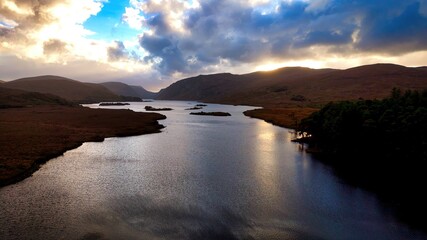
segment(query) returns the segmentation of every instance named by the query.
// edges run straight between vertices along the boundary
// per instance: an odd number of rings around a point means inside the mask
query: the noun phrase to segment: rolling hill
[[[13,89],[6,88],[0,87],[0,108],[10,108],[30,106],[41,105],[54,105],[71,106],[72,104],[64,99],[53,95],[34,92],[29,92],[21,90]]]
[[[129,85],[119,82],[106,82],[100,84],[104,86],[112,92],[116,94],[121,96],[125,96],[138,97],[144,99],[151,99],[155,98],[156,94],[147,90],[140,86],[135,86]]]
[[[119,101],[124,99],[113,93],[105,87],[101,85],[92,83],[84,83],[63,77],[47,75],[49,76],[40,76],[20,79],[3,83],[1,86],[5,88],[17,89],[27,91],[33,92],[46,93],[58,96],[72,102],[81,103],[91,103],[103,101]]]
[[[205,75],[184,79],[175,83],[159,92],[157,99],[184,100],[191,100],[235,104],[244,104],[268,107],[307,106],[317,106],[331,101],[342,100],[370,99],[386,97],[394,87],[417,90],[427,88],[427,67],[413,68],[390,64],[373,64],[343,70],[331,69],[315,69],[296,67],[283,68],[268,72],[257,72],[240,75],[229,74],[229,73]]]

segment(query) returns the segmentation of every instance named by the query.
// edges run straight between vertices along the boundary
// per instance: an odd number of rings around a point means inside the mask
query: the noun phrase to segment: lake
[[[277,127],[260,120],[245,117],[242,112],[254,107],[208,104],[203,111],[223,111],[231,113],[232,117],[197,116],[184,109],[192,107],[197,103],[186,101],[155,101],[107,108],[129,108],[136,111],[144,111],[146,105],[157,107],[170,107],[175,110],[161,113],[168,117],[160,123],[166,126],[162,133],[120,138],[109,138],[99,143],[85,143],[80,147],[46,163],[31,177],[21,182],[0,189],[0,239],[297,239],[427,239],[426,235],[398,222],[389,210],[373,194],[346,184],[334,175],[332,170],[303,151],[300,145],[290,142],[292,135],[290,130]],[[85,105],[92,108],[98,105]]]

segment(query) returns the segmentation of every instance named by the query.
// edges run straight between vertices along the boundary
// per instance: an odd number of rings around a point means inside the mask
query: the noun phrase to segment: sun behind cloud
[[[256,71],[271,71],[279,68],[286,67],[305,67],[315,69],[319,69],[324,67],[324,63],[320,61],[307,60],[304,60],[300,61],[294,61],[278,63],[271,62],[267,63],[263,63],[255,68]]]
[[[300,66],[314,68],[343,68],[378,62],[388,62],[413,66],[427,65],[427,0],[392,1],[373,1],[364,0],[353,2],[333,0],[284,0],[272,1],[258,0],[246,1],[238,0],[208,1],[136,0],[111,1],[97,0],[51,0],[45,1],[17,0],[2,0],[0,4],[0,46],[1,78],[8,79],[30,76],[45,69],[45,74],[56,74],[93,81],[100,80],[99,66],[103,66],[104,72],[114,72],[108,80],[127,79],[157,88],[177,80],[177,76],[181,77],[218,72],[246,73],[256,70],[269,70],[286,66]],[[77,72],[61,67],[52,73],[53,65],[70,66],[81,62],[88,68]],[[5,58],[15,58],[23,64],[34,67],[18,71],[17,67],[8,63]]]

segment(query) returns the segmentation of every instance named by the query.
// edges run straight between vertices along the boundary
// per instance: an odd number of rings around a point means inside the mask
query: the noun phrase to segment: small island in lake
[[[184,109],[186,110],[199,110],[204,108],[200,107],[195,106],[196,107],[189,108]]]
[[[231,114],[227,112],[206,112],[200,111],[202,112],[191,112],[190,115],[199,115],[214,116],[231,116]]]
[[[117,102],[102,102],[104,103],[100,103],[99,106],[121,106],[130,105],[129,103]]]
[[[145,109],[147,111],[170,111],[174,109],[171,108],[155,108],[151,106],[146,106]]]
[[[202,108],[208,105],[205,104],[196,104],[194,107],[185,109],[186,110],[197,110],[204,109]]]

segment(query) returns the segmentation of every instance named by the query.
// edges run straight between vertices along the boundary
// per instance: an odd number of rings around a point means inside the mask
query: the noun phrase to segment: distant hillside
[[[146,99],[155,99],[157,95],[158,94],[147,90],[144,88],[140,86],[136,86],[130,85],[139,95],[141,98]]]
[[[119,101],[123,99],[113,93],[102,85],[90,83],[85,83],[57,76],[39,76],[37,77],[24,78],[3,83],[1,86],[5,88],[19,89],[20,90],[35,92],[52,94],[73,102],[80,103],[90,103],[104,101]]]
[[[321,104],[336,100],[346,100],[382,98],[387,96],[394,87],[418,90],[427,88],[427,68],[411,68],[390,64],[374,64],[344,70],[328,69],[314,69],[295,67],[283,68],[268,72],[257,72],[241,75],[235,75],[227,73],[221,74],[203,75],[181,80],[160,91],[157,98],[161,99],[182,100],[194,100],[235,104],[243,104],[280,107],[295,105],[305,106]]]
[[[247,102],[252,98],[256,98],[257,103],[260,99],[258,99],[270,93],[277,94],[281,94],[289,89],[281,86],[274,86],[278,83],[283,82],[289,82],[312,76],[319,74],[329,73],[338,70],[328,69],[317,70],[299,67],[289,67],[267,72],[257,72],[241,75],[237,75],[228,73],[224,73],[208,75],[202,75],[181,80],[158,92],[158,99],[189,100],[194,100],[218,102],[239,103]],[[255,96],[251,96],[252,92],[261,88],[266,88],[261,95]]]
[[[23,91],[23,90],[12,89],[0,87],[0,108],[4,108],[21,107],[39,105],[59,105],[68,106],[73,105],[66,100],[53,95],[40,93]]]
[[[119,82],[106,82],[100,84],[104,86],[107,88],[112,92],[116,94],[121,96],[125,96],[138,97],[144,99],[151,99],[155,98],[156,94],[156,93],[151,92],[144,89],[143,87],[139,86],[135,86],[129,85]]]
[[[157,97],[158,99],[177,100],[212,100],[221,99],[229,94],[238,90],[238,86],[240,82],[241,78],[237,75],[226,73],[221,74],[201,75],[181,80],[174,83],[168,87],[160,91]]]

